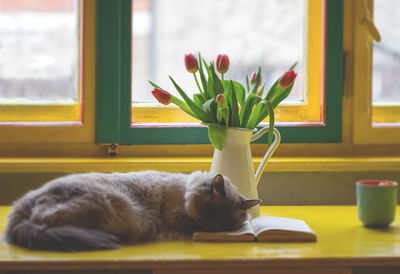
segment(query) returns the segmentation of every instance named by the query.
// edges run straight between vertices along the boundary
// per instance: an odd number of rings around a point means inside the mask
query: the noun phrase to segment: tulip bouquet
[[[216,62],[207,63],[203,57],[199,53],[197,57],[193,54],[187,54],[184,59],[186,68],[188,72],[192,73],[199,91],[190,98],[174,80],[170,75],[170,79],[183,100],[172,95],[151,81],[148,82],[155,88],[152,92],[153,96],[162,104],[167,105],[171,103],[175,104],[189,115],[200,120],[208,125],[208,134],[211,142],[219,151],[223,148],[225,141],[226,131],[228,127],[237,127],[249,129],[253,129],[269,115],[269,132],[272,132],[274,125],[274,110],[290,93],[297,75],[293,70],[295,64],[274,83],[264,95],[265,83],[262,85],[261,68],[260,66],[257,72],[253,72],[250,78],[246,75],[246,88],[239,82],[232,80],[225,80],[224,77],[229,68],[229,59],[227,55],[223,54],[218,55]],[[268,144],[272,143],[273,134],[268,134]],[[199,74],[201,85],[199,83],[196,73]],[[216,70],[218,71],[221,77],[218,76]]]

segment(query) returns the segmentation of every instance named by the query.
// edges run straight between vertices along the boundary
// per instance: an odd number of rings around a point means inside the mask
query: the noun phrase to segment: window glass
[[[374,43],[373,60],[373,118],[374,122],[391,123],[396,122],[400,122],[400,37],[400,1],[394,0],[379,0],[374,2],[374,21],[381,35],[382,39],[380,43]]]
[[[0,0],[0,104],[55,104],[75,103],[79,102],[78,89],[78,0]]]
[[[152,88],[146,81],[151,80],[170,92],[179,97],[168,77],[170,74],[188,94],[198,93],[196,85],[192,75],[186,71],[184,64],[184,55],[188,53],[196,53],[200,51],[207,61],[214,60],[219,53],[228,54],[230,59],[230,68],[224,79],[234,79],[244,84],[246,74],[250,76],[252,72],[257,70],[258,66],[262,66],[263,76],[267,88],[296,61],[300,61],[297,70],[299,75],[292,93],[285,103],[297,103],[305,101],[307,96],[303,94],[304,36],[304,14],[306,0],[236,0],[201,0],[133,0],[132,79],[133,103],[156,103],[150,92]]]

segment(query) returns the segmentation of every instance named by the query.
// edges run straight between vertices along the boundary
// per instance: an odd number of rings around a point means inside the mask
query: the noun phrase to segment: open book
[[[313,231],[304,221],[300,220],[269,216],[262,216],[246,222],[244,224],[241,228],[235,231],[223,232],[195,232],[192,238],[196,241],[205,241],[238,242],[248,242],[256,240],[260,242],[297,242],[308,241],[313,242],[317,239],[316,235]]]

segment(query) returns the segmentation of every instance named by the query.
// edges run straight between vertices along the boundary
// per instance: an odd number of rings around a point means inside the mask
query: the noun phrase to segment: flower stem
[[[201,88],[199,84],[196,76],[194,72],[193,75],[195,79],[195,81],[200,92],[204,97],[204,93]]]
[[[223,88],[224,86],[224,73],[221,73],[221,81]]]

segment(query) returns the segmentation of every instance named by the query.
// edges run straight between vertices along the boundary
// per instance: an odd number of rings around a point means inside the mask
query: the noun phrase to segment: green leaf
[[[251,91],[250,90],[250,84],[249,79],[247,73],[246,75],[246,82],[247,92]]]
[[[279,87],[278,85],[280,78],[278,78],[271,87],[268,92],[265,98],[267,100],[271,100],[271,99],[275,93],[276,91]]]
[[[198,116],[191,111],[183,108],[181,108],[184,112],[193,117],[196,119],[200,120]]]
[[[179,106],[187,109],[190,110],[189,106],[186,103],[175,96],[172,95],[172,98],[171,102]]]
[[[216,98],[216,95],[214,91],[214,87],[212,74],[210,69],[204,58],[203,57],[203,62],[208,74],[207,89],[207,93],[206,91],[207,98]]]
[[[241,110],[240,115],[240,123],[241,127],[245,128],[247,124],[247,122],[250,116],[254,105],[258,104],[261,100],[261,97],[256,95],[252,93],[249,93],[248,95],[245,103]]]
[[[200,77],[204,92],[206,95],[207,96],[208,96],[207,89],[207,81],[204,72],[202,62],[202,58],[200,53],[199,51],[197,60],[199,65],[199,71]],[[208,99],[212,98],[210,97],[211,98],[206,98]]]
[[[243,106],[245,98],[246,93],[245,89],[242,85],[242,84],[236,81],[232,80],[224,80],[224,83],[225,91],[231,89],[231,81],[233,84],[233,86],[236,92],[237,100],[240,106]]]
[[[224,120],[223,118],[223,114],[221,110],[221,106],[218,106],[217,109],[217,122],[220,124],[222,124]]]
[[[230,93],[228,97],[228,103],[230,107],[231,111],[230,115],[231,117],[231,126],[236,127],[240,127],[240,123],[239,114],[238,105],[235,87],[234,86],[233,81],[230,81]]]
[[[219,150],[222,150],[226,140],[226,136],[227,128],[222,125],[215,123],[211,123],[209,124],[208,125],[208,134],[210,142],[214,145],[213,146]]]
[[[221,81],[215,71],[214,65],[212,62],[210,65],[210,69],[212,74],[213,82],[213,87],[215,96],[219,95],[217,94],[222,94],[224,91],[224,87],[222,85]]]
[[[273,135],[274,123],[274,111],[270,102],[269,101],[265,101],[268,103],[266,104],[269,115],[269,123],[268,140],[268,145],[270,145],[272,144],[274,133]]]
[[[259,95],[261,98],[264,92],[266,82],[265,84],[265,81],[258,95]]]
[[[190,108],[185,108],[180,105],[177,106],[180,107],[184,112],[193,117],[199,120],[201,120],[198,116],[191,111]]]
[[[251,93],[256,94],[259,85],[258,84],[260,80],[261,74],[261,67],[259,67],[258,70],[256,77],[251,87]]]
[[[229,125],[229,114],[230,116],[229,107],[227,106],[218,106],[217,111],[217,120],[219,124],[223,124],[221,123],[225,122],[225,126],[228,127]]]
[[[171,76],[169,76],[175,87],[184,100],[195,114],[198,116],[201,121],[206,122],[216,122],[216,119],[208,113],[204,111],[193,102],[179,86],[173,79]]]
[[[260,113],[256,122],[255,123],[255,127],[259,124],[267,117],[269,113],[268,114],[268,110],[266,106],[267,105],[265,105]]]
[[[207,112],[213,116],[213,117],[217,117],[217,107],[218,105],[215,99],[214,98],[207,100],[203,105],[203,110]]]
[[[268,145],[271,145],[273,139],[274,119],[274,111],[270,102],[265,100],[264,100],[257,104],[257,105],[250,118],[246,127],[250,129],[255,127],[263,120],[269,115],[270,116],[269,121],[268,141]]]
[[[216,98],[215,94],[214,96],[213,80],[209,78],[207,84],[207,89],[208,95],[207,93],[207,98]]]
[[[281,102],[290,95],[292,89],[294,85],[293,83],[290,87],[286,88],[282,88],[278,91],[277,95],[272,98],[271,100],[271,104],[274,109],[278,106],[280,102]]]
[[[263,100],[264,101],[259,102],[254,109],[251,114],[245,127],[249,129],[251,129],[255,128],[258,124],[257,122],[258,122],[260,116],[263,111],[263,110],[267,109],[267,105],[266,107],[267,101]]]
[[[200,93],[196,93],[198,94],[194,94],[193,97],[194,101],[198,107],[203,108],[203,105],[205,102],[204,96]]]
[[[297,60],[288,70],[288,71],[292,70],[297,66],[298,62]]]
[[[153,87],[163,90],[162,88],[151,81],[150,80],[148,81]]]
[[[199,117],[195,114],[192,111],[186,103],[178,98],[174,96],[172,96],[172,98],[171,102],[175,104],[183,110],[183,111],[197,119],[199,119]]]

